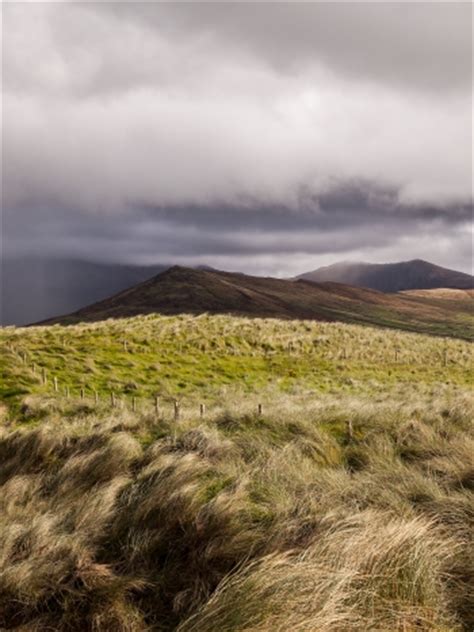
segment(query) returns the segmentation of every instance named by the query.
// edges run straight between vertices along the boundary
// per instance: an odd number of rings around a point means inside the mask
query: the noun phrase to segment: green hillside
[[[2,369],[0,400],[0,629],[24,632],[320,632],[470,632],[474,625],[471,596],[474,574],[472,547],[474,471],[472,459],[474,448],[471,344],[464,341],[344,324],[202,315],[198,316],[149,316],[79,325],[1,329]]]
[[[401,384],[431,385],[445,383],[461,386],[470,384],[472,364],[471,344],[463,341],[353,325],[307,321],[293,321],[223,316],[159,316],[155,315],[71,326],[36,327],[23,329],[5,328],[0,333],[3,349],[4,374],[0,394],[7,399],[30,393],[54,393],[54,377],[58,380],[59,397],[68,388],[71,395],[78,396],[82,388],[89,398],[96,391],[100,397],[109,397],[112,392],[118,397],[130,401],[133,396],[151,404],[152,397],[220,399],[223,389],[255,393],[270,388],[285,392],[311,390],[317,393],[345,392],[372,393]]]

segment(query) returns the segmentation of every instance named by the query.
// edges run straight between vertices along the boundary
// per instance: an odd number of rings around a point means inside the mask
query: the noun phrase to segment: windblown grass
[[[376,395],[379,391],[417,383],[416,390],[447,384],[453,387],[470,385],[472,378],[472,344],[461,340],[337,323],[240,318],[229,316],[160,316],[155,315],[64,327],[58,326],[0,330],[4,378],[0,384],[0,399],[14,400],[30,393],[53,394],[53,377],[57,376],[61,394],[66,387],[77,396],[82,387],[90,397],[94,389],[103,398],[113,391],[121,398],[135,397],[150,400],[153,396],[221,399],[223,388],[237,388],[253,395],[271,385],[281,392],[292,392],[311,389],[317,394],[339,392]],[[47,384],[42,384],[42,371],[46,370]]]
[[[0,442],[0,629],[28,632],[61,631],[130,632],[148,630],[190,632],[363,632],[467,631],[473,629],[472,589],[474,565],[472,542],[474,469],[473,464],[472,395],[467,391],[440,388],[411,400],[400,396],[356,397],[348,394],[292,397],[268,390],[262,417],[255,414],[255,402],[244,392],[227,402],[217,402],[203,420],[190,405],[178,422],[146,412],[136,413],[42,395],[28,395],[15,415],[4,412]]]

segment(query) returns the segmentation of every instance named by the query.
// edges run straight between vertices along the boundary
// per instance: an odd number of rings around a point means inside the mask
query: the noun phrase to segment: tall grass
[[[71,394],[78,396],[82,387],[91,398],[93,389],[103,397],[109,397],[112,391],[119,397],[151,400],[154,395],[196,397],[219,399],[223,388],[238,386],[240,390],[255,394],[271,384],[284,393],[304,388],[323,394],[338,391],[376,395],[382,386],[385,390],[401,384],[438,388],[439,384],[464,387],[470,384],[472,377],[472,345],[465,341],[370,327],[309,321],[291,321],[223,316],[161,316],[155,315],[64,327],[0,328],[0,343],[4,370],[0,387],[0,398],[13,399],[30,393],[53,394],[53,377],[58,378],[60,392],[69,387]],[[43,369],[46,373],[47,384],[42,383]]]
[[[178,423],[169,418],[41,396],[27,396],[18,415],[3,415],[0,440],[0,629],[24,631],[61,631],[130,632],[146,630],[192,632],[335,631],[467,631],[473,629],[472,590],[474,571],[471,535],[474,522],[472,449],[474,440],[471,423],[472,395],[460,391],[422,395],[409,402],[385,397],[363,398],[340,395],[297,401],[279,394],[268,395],[262,416],[255,415],[256,405],[243,394],[228,406],[216,405],[204,420],[186,407]]]

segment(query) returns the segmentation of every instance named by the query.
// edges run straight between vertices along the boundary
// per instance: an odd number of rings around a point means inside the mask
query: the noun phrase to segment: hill
[[[0,329],[3,374],[0,383],[0,630],[94,632],[265,632],[277,630],[432,632],[467,632],[473,629],[472,592],[474,561],[472,554],[472,345],[465,341],[349,324],[212,315],[178,316],[151,315],[71,325]],[[180,416],[174,415],[174,401],[179,403]]]
[[[430,298],[400,294],[388,295],[376,291],[333,283],[315,283],[302,280],[296,281],[248,276],[240,273],[230,273],[213,270],[197,270],[175,266],[149,280],[104,300],[66,316],[53,319],[49,323],[70,323],[92,321],[154,313],[173,314],[227,313],[264,317],[337,321],[375,325],[436,334],[470,338],[474,336],[472,300],[464,295],[456,301],[445,302]]]
[[[319,282],[337,282],[376,290],[389,293],[415,289],[449,288],[470,289],[474,287],[474,278],[470,275],[438,266],[422,260],[414,260],[410,261],[387,264],[378,264],[341,262],[300,275],[296,278]]]
[[[463,301],[474,298],[474,289],[437,288],[439,289],[413,290],[409,290],[403,291],[403,294],[410,296],[414,296],[422,298],[444,300]]]
[[[23,394],[54,394],[53,376],[58,377],[61,393],[66,386],[76,395],[81,387],[109,398],[111,390],[119,396],[148,398],[150,406],[153,395],[176,396],[183,394],[208,397],[221,387],[234,386],[254,393],[269,384],[275,384],[284,392],[304,387],[327,393],[334,389],[371,394],[398,382],[406,384],[417,382],[429,385],[451,379],[463,386],[471,379],[471,346],[469,342],[392,330],[382,331],[375,327],[303,320],[262,319],[224,315],[176,316],[148,315],[64,326],[0,329],[3,365],[0,398],[14,398]],[[48,381],[42,379],[43,369]]]

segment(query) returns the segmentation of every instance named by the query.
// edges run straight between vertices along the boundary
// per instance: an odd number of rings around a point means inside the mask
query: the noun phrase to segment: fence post
[[[113,409],[115,406],[115,395],[112,391],[110,395],[111,405]]]
[[[206,410],[205,404],[201,403],[200,406],[200,417],[203,418],[205,414],[205,410]]]
[[[257,409],[259,417],[260,416],[262,415],[263,407],[261,403],[259,403]]]
[[[42,382],[45,386],[47,383],[47,376],[46,371],[43,367],[42,372]]]
[[[58,392],[58,381],[57,377],[54,377],[53,379],[54,387],[54,391],[57,392]]]
[[[94,391],[94,398],[95,404],[98,404],[99,400],[99,396],[97,391]]]
[[[136,396],[132,397],[132,411],[135,412],[136,412],[136,397],[134,397]]]
[[[65,394],[66,398],[69,398],[70,396],[70,390],[69,386],[66,386],[65,390]]]
[[[352,420],[347,420],[346,423],[348,436],[352,441],[353,437],[353,427]]]
[[[180,414],[180,406],[178,401],[176,400],[174,400],[174,420],[177,421],[179,420]]]
[[[446,367],[448,363],[448,351],[446,345],[443,350],[443,366]]]
[[[85,393],[84,388],[81,388],[80,392],[80,396],[81,400],[83,400],[85,396]]]
[[[155,396],[154,401],[154,406],[156,415],[157,414],[159,413],[159,400],[158,396]]]

